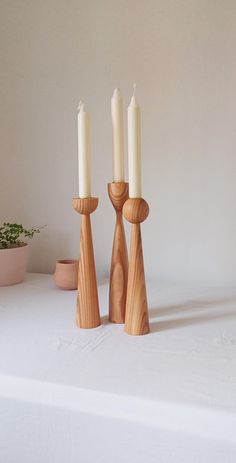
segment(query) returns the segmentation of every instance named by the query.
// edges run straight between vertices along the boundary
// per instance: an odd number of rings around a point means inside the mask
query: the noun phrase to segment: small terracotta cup
[[[56,263],[55,274],[54,272],[53,278],[56,285],[58,287],[64,290],[73,290],[77,289],[78,283],[78,260],[72,260],[66,259],[68,260],[58,260]]]

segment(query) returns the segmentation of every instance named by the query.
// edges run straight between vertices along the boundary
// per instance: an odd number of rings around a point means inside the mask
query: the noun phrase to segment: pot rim
[[[57,260],[56,263],[58,264],[67,265],[74,264],[78,264],[78,259],[64,259],[60,260]]]
[[[0,252],[3,251],[11,251],[15,250],[15,251],[19,249],[24,248],[29,245],[27,244],[29,243],[24,243],[20,246],[18,246],[7,248],[0,248]]]

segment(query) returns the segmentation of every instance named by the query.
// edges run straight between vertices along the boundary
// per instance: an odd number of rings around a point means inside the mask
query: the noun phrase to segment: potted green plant
[[[24,239],[29,239],[33,238],[34,234],[40,232],[40,228],[25,229],[22,224],[10,223],[4,223],[0,228],[0,286],[12,285],[23,281],[26,268],[28,250],[28,246]]]

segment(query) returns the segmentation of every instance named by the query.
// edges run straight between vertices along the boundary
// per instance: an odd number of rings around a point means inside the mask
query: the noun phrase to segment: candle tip
[[[113,95],[113,97],[121,97],[121,93],[119,88],[117,86],[114,90]]]
[[[84,103],[80,100],[77,108],[78,112],[81,112],[79,111],[84,110]]]
[[[136,86],[137,86],[135,82],[133,85],[133,96],[135,97],[136,90]]]

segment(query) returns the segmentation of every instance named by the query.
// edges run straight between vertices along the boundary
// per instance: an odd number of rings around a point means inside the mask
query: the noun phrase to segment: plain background
[[[217,285],[233,285],[236,281],[236,205],[236,123],[236,0],[49,0],[41,2],[37,0],[0,0],[0,66],[1,72],[0,93],[1,113],[0,132],[0,221],[16,221],[28,225],[48,225],[31,243],[29,270],[53,273],[56,258],[78,257],[80,217],[72,209],[71,198],[78,195],[76,111],[78,100],[83,99],[91,116],[92,136],[93,194],[100,197],[100,208],[92,215],[97,269],[99,277],[108,276],[114,223],[114,214],[106,193],[106,183],[112,179],[110,100],[114,87],[119,86],[124,98],[124,107],[128,106],[132,91],[133,82],[137,82],[137,97],[142,109],[143,196],[150,202],[151,215],[143,225],[143,234],[146,274],[160,279],[179,280]]]

